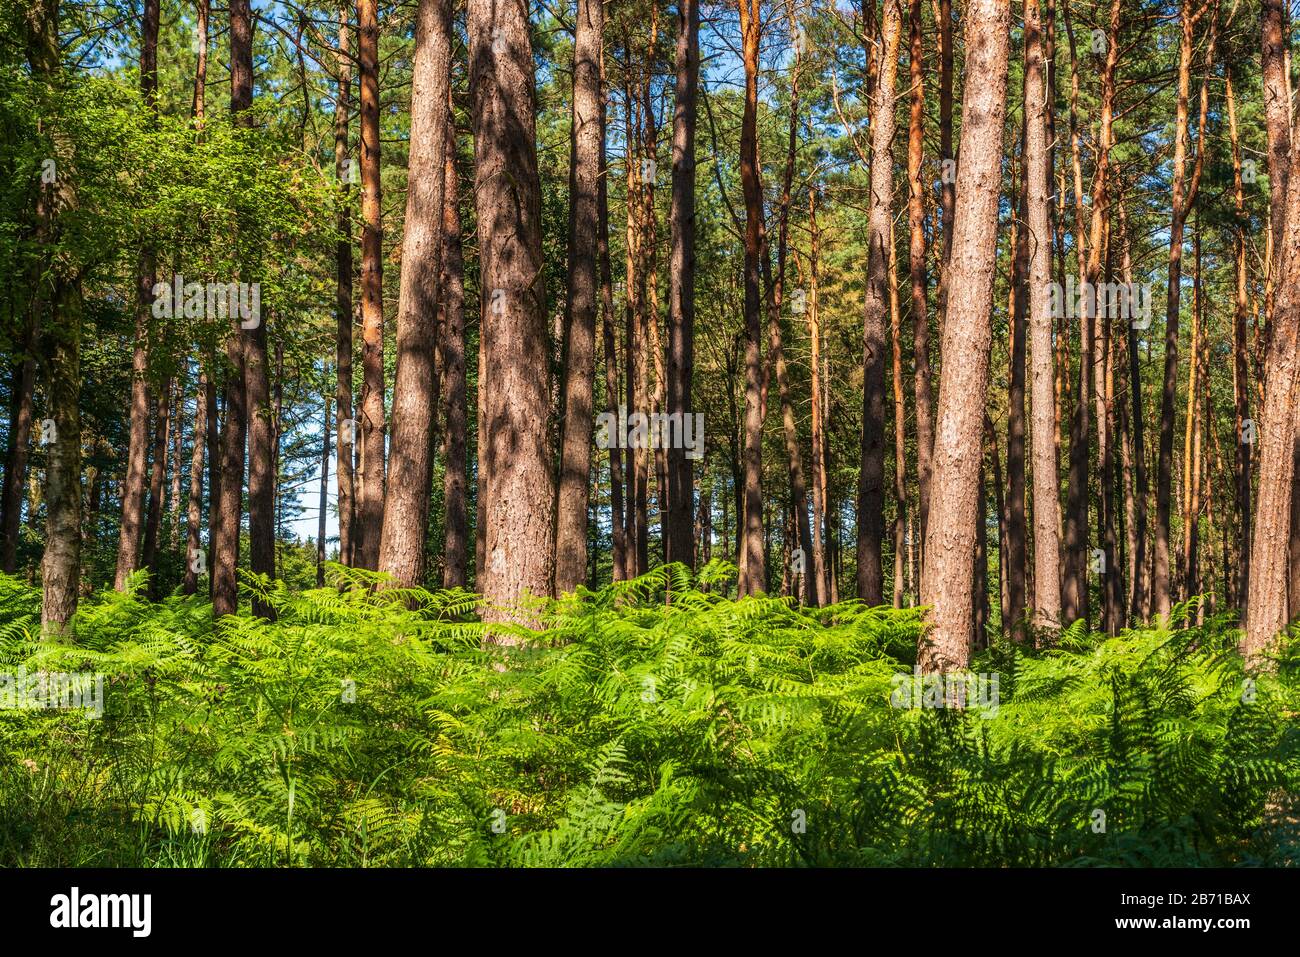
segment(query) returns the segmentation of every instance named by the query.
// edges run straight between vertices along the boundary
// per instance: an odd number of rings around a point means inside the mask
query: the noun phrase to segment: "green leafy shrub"
[[[1170,630],[1128,631],[1111,640],[1072,628],[1043,652],[996,644],[973,667],[999,676],[997,711],[892,708],[895,675],[911,673],[922,614],[849,602],[810,610],[775,597],[731,601],[697,587],[735,572],[715,562],[694,581],[679,565],[545,606],[544,629],[513,645],[485,641],[472,593],[373,589],[374,576],[336,566],[331,587],[303,591],[253,582],[276,610],[275,623],[240,615],[214,625],[207,602],[177,595],[152,605],[140,593],[106,593],[82,606],[73,645],[38,642],[39,594],[19,580],[0,576],[0,672],[92,672],[106,676],[102,718],[70,710],[0,710],[0,865],[90,866],[1135,865],[1290,864],[1300,855],[1289,797],[1300,779],[1295,672],[1286,653],[1276,675],[1245,675],[1226,617],[1196,627],[1183,607]]]

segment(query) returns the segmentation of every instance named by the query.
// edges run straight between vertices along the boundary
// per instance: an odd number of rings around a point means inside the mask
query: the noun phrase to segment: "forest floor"
[[[138,594],[100,593],[78,613],[75,645],[39,642],[39,592],[20,580],[0,575],[0,866],[127,866],[1044,865],[1300,865],[1295,793],[1300,789],[1300,662],[1287,643],[1273,673],[1248,674],[1235,650],[1236,632],[1225,615],[1195,626],[1195,606],[1179,608],[1171,629],[1131,630],[1111,639],[1073,627],[1036,650],[1000,642],[978,655],[968,676],[936,683],[913,672],[921,613],[845,603],[822,609],[798,608],[785,599],[728,600],[711,591],[731,570],[716,564],[694,581],[678,566],[546,606],[541,632],[517,630],[488,643],[468,592],[268,589],[278,620],[233,617],[214,627],[206,600],[174,596],[154,605]],[[61,676],[82,676],[60,701],[49,699]],[[364,573],[335,570],[360,584]]]

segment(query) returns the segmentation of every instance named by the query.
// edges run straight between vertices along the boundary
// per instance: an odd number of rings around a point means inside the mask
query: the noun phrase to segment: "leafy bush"
[[[1043,652],[997,643],[973,667],[1000,676],[997,711],[891,708],[894,675],[911,673],[922,615],[850,602],[812,610],[775,598],[729,600],[702,588],[735,571],[715,562],[695,581],[678,565],[546,606],[541,632],[486,635],[472,593],[374,589],[367,573],[332,567],[332,587],[302,591],[255,583],[277,611],[275,623],[241,616],[213,625],[207,602],[177,595],[151,605],[140,592],[103,594],[79,612],[75,646],[36,641],[40,594],[17,579],[0,576],[0,672],[98,672],[106,676],[103,717],[68,710],[0,711],[0,865],[90,866],[1139,865],[1290,864],[1300,853],[1289,796],[1300,780],[1295,672],[1286,656],[1276,675],[1247,676],[1234,650],[1235,633],[1222,616],[1196,628],[1190,607],[1178,609],[1175,629],[1130,631],[1110,640],[1074,628]]]

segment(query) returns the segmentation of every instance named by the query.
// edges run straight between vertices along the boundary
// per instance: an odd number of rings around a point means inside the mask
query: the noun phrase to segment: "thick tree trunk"
[[[438,388],[435,355],[438,338],[437,322],[444,236],[448,104],[451,59],[451,12],[449,0],[421,0],[418,13],[411,107],[407,194],[396,339],[397,351],[392,410],[392,440],[382,526],[379,569],[391,575],[399,587],[423,586],[427,561],[426,545],[432,471],[434,406]]]
[[[1288,572],[1289,517],[1295,461],[1295,423],[1300,387],[1300,150],[1293,150],[1288,178],[1286,207],[1283,216],[1281,265],[1271,319],[1265,370],[1264,398],[1256,433],[1261,457],[1249,575],[1250,585],[1241,651],[1250,659],[1259,659],[1268,652],[1275,638],[1286,628],[1289,620],[1287,584]]]
[[[81,442],[79,400],[80,384],[80,335],[82,304],[79,278],[56,275],[50,283],[48,323],[43,324],[42,362],[46,375],[46,393],[55,429],[54,440],[46,446],[45,506],[46,510],[45,550],[41,566],[42,596],[42,634],[48,638],[67,634],[79,597],[81,530]],[[54,207],[65,212],[75,207],[75,195],[67,185],[52,190]]]
[[[1052,185],[1048,133],[1049,87],[1045,85],[1043,40],[1038,0],[1027,0],[1025,7],[1025,128],[1024,173],[1027,191],[1026,218],[1029,261],[1028,265],[1031,429],[1034,596],[1032,622],[1035,628],[1053,630],[1061,625],[1060,503],[1054,427],[1056,410],[1053,329],[1050,307],[1051,258],[1050,194]]]
[[[871,187],[868,233],[868,257],[864,314],[863,349],[864,387],[857,512],[857,598],[875,606],[883,602],[884,474],[886,333],[889,290],[888,270],[893,210],[893,176],[892,143],[895,127],[895,89],[901,21],[900,0],[885,0],[883,23],[884,52],[872,110]]]
[[[694,368],[695,260],[695,145],[696,109],[699,67],[699,0],[679,0],[677,10],[676,75],[673,139],[672,195],[670,213],[670,243],[667,378],[667,412],[685,417],[692,414],[692,389]],[[692,519],[694,501],[692,463],[684,446],[668,450],[668,510],[666,559],[695,568]]]
[[[761,30],[759,0],[740,0],[742,48],[746,81],[740,145],[740,171],[746,211],[744,239],[745,395],[744,432],[744,485],[739,592],[742,597],[767,591],[763,533],[762,452],[763,418],[761,404],[762,373],[761,346],[761,256],[764,245],[763,200],[757,142],[757,79]]]
[[[259,314],[242,319],[239,324],[243,341],[246,410],[247,422],[249,565],[251,572],[273,578],[275,574],[276,419],[271,406],[267,323]],[[251,12],[243,0],[232,0],[232,88],[231,111],[243,125],[251,124],[252,88],[252,44],[254,24]],[[267,603],[254,599],[253,613],[262,617],[271,617],[271,608]]]
[[[224,402],[225,420],[221,433],[220,478],[217,484],[219,497],[217,520],[210,532],[213,554],[211,561],[213,610],[216,618],[237,612],[238,596],[237,573],[239,558],[247,410],[244,380],[244,356],[237,328],[226,341],[227,377]]]
[[[246,352],[252,339],[241,327],[240,317],[235,316],[225,346],[228,364],[225,405],[225,424],[222,435],[219,518],[213,532],[213,613],[216,618],[236,613],[238,604],[237,573],[239,558],[245,452],[245,443],[249,435],[249,410],[255,399],[265,405],[267,395],[249,396],[249,386],[258,387],[266,381],[264,364],[260,372],[246,373],[250,358]],[[246,115],[252,104],[252,19],[248,0],[231,0],[231,111],[240,123],[249,122]],[[267,482],[265,473],[259,473],[260,484],[258,489],[259,535],[265,535],[263,524],[266,520],[267,495],[273,493],[273,482]],[[260,447],[249,451],[250,459],[259,454],[269,457],[270,448]],[[259,567],[266,561],[265,551],[259,548]],[[266,439],[267,424],[259,428],[259,438]],[[265,340],[263,331],[261,360],[265,362]],[[253,510],[250,474],[250,525]]]
[[[930,606],[929,627],[919,649],[919,661],[926,672],[941,672],[968,665],[975,603],[970,563],[977,539],[981,434],[989,372],[993,284],[997,247],[997,218],[1008,63],[1010,0],[971,0],[968,6],[967,50],[958,190],[963,198],[954,222],[950,288],[963,290],[963,295],[951,301],[944,327],[942,355],[964,357],[945,366],[940,386],[932,487],[945,490],[931,502],[930,521],[922,578],[922,602]]]
[[[49,251],[33,298],[46,312],[37,341],[38,367],[43,375],[50,421],[42,423],[41,433],[46,452],[44,503],[46,511],[45,549],[41,565],[42,605],[42,635],[48,639],[69,635],[79,596],[81,532],[81,506],[80,351],[82,308],[80,277],[69,273],[54,253],[60,238],[61,217],[75,212],[78,202],[73,176],[64,173],[51,182],[40,186],[36,204],[36,240],[42,248]],[[28,14],[27,57],[33,78],[40,84],[39,96],[53,103],[64,83],[59,46],[59,0],[36,0]],[[53,130],[57,170],[66,171],[74,168],[72,150],[63,132]]]
[[[940,254],[940,274],[937,301],[941,341],[947,314],[948,291],[950,287],[949,267],[951,258],[956,202],[956,157],[953,147],[953,84],[954,68],[953,15],[952,0],[938,0],[939,86],[939,104],[940,158],[945,174],[941,176],[940,208],[942,229],[942,244]],[[931,483],[933,483],[933,465],[931,465]]]
[[[352,162],[348,142],[348,125],[350,109],[351,65],[349,50],[348,0],[344,0],[339,9],[338,29],[337,86],[334,120],[335,146],[335,172],[338,183],[337,214],[339,238],[336,244],[336,390],[335,394],[337,501],[339,525],[339,562],[350,567],[354,562],[354,542],[355,486],[354,455],[358,432],[353,410],[353,306],[352,302],[353,264],[351,209]]]
[[[1026,329],[1029,304],[1029,259],[1035,240],[1028,234],[1028,179],[1025,160],[1025,143],[1028,134],[1026,110],[1022,134],[1020,185],[1012,273],[1009,343],[1010,377],[1009,375],[1005,508],[1005,544],[998,557],[1006,595],[1006,615],[1002,623],[1004,633],[1023,640],[1027,597],[1027,530],[1025,509],[1026,473]]]
[[[385,409],[383,301],[382,297],[383,239],[380,157],[377,0],[358,0],[358,69],[360,81],[360,97],[362,220],[361,264],[362,381],[359,404],[361,448],[359,454],[353,549],[354,565],[372,570],[378,568],[384,501]]]
[[[3,490],[0,494],[0,573],[13,574],[16,570],[24,488],[26,483],[33,424],[34,394],[36,381],[37,313],[38,298],[34,298],[29,308],[28,326],[22,354],[18,359],[12,384],[12,411],[9,433],[9,453],[4,474]]]
[[[901,315],[898,286],[896,245],[891,223],[889,242],[889,258],[888,271],[890,302],[890,330],[895,468],[894,473],[895,513],[893,527],[893,607],[903,608],[905,595],[906,530],[908,521],[907,490],[906,422],[907,413],[903,382]]]
[[[444,500],[446,511],[443,588],[467,587],[468,533],[467,388],[466,381],[464,268],[456,156],[454,117],[449,108],[446,129],[447,143],[445,165],[442,280],[441,322],[444,405],[446,410]]]
[[[525,592],[545,597],[552,585],[554,479],[547,430],[548,400],[545,364],[549,352],[542,273],[540,190],[536,151],[534,73],[526,6],[519,0],[469,0],[470,73],[475,129],[476,197],[483,296],[484,403],[486,416],[480,423],[480,442],[487,442],[485,475],[479,477],[485,493],[485,561],[480,589],[487,603],[482,616],[489,622],[535,619],[512,608]]]
[[[1295,489],[1297,389],[1300,385],[1300,298],[1296,288],[1300,278],[1300,151],[1293,146],[1287,62],[1286,16],[1280,0],[1265,0],[1261,20],[1261,69],[1264,94],[1271,196],[1270,213],[1273,253],[1269,268],[1272,289],[1262,390],[1263,396],[1256,429],[1260,466],[1251,550],[1242,653],[1254,659],[1265,654],[1292,617],[1287,579],[1294,577],[1294,520],[1283,521],[1284,508],[1294,517]]]
[[[555,594],[570,594],[586,579],[589,492],[592,452],[596,312],[598,308],[598,250],[599,180],[601,176],[602,98],[600,63],[604,28],[604,10],[601,0],[580,0],[577,8],[573,76],[572,139],[568,283],[560,472],[556,511]]]
[[[825,460],[825,410],[821,395],[821,336],[819,310],[819,279],[820,237],[816,219],[817,191],[813,186],[809,191],[809,226],[810,240],[809,263],[809,289],[807,307],[811,354],[810,358],[811,426],[813,497],[812,537],[813,545],[814,573],[817,580],[817,593],[822,604],[830,601],[830,572],[827,550],[829,535],[827,524],[827,496]]]
[[[1171,609],[1170,551],[1174,428],[1178,370],[1182,248],[1186,219],[1195,199],[1205,150],[1203,137],[1205,126],[1206,92],[1203,86],[1201,132],[1191,183],[1187,183],[1186,170],[1188,147],[1190,82],[1195,20],[1191,0],[1182,0],[1180,9],[1181,33],[1177,88],[1177,96],[1166,314],[1165,357],[1157,470],[1156,521],[1151,603],[1154,614],[1167,617]]]
[[[127,464],[114,586],[119,591],[125,589],[133,572],[139,567],[141,540],[144,523],[149,421],[148,350],[150,331],[149,317],[156,277],[156,257],[153,249],[146,245],[140,250],[138,258],[135,333],[132,361],[131,400],[129,415]],[[158,83],[157,56],[160,10],[158,0],[145,0],[142,11],[140,76],[141,91],[146,104],[156,112]]]
[[[1249,281],[1246,238],[1249,221],[1246,211],[1243,172],[1233,83],[1229,71],[1225,76],[1234,179],[1234,232],[1235,300],[1233,325],[1234,479],[1236,514],[1236,566],[1232,573],[1236,607],[1242,608],[1249,588],[1249,566],[1251,513],[1251,479],[1253,436],[1247,434],[1250,415],[1248,358],[1250,347],[1247,336],[1247,325],[1250,308],[1248,286]]]
[[[929,338],[929,320],[927,306],[927,242],[925,234],[925,185],[922,181],[924,142],[924,70],[922,36],[922,0],[909,0],[909,81],[911,85],[907,165],[909,189],[908,203],[910,304],[913,333],[914,398],[916,429],[919,527],[923,541],[928,523],[933,437],[933,392]]]

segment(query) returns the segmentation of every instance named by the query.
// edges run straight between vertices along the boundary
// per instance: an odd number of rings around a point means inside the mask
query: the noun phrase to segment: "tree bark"
[[[158,405],[155,418],[152,457],[149,484],[149,500],[147,512],[141,565],[150,571],[149,594],[154,598],[158,598],[157,583],[157,555],[161,522],[167,451],[171,425],[171,400],[172,381],[169,377],[163,383],[158,395]]]
[[[968,7],[967,49],[958,191],[963,198],[954,222],[950,288],[963,290],[963,296],[950,302],[943,333],[943,355],[964,357],[944,368],[940,388],[932,485],[945,491],[932,501],[922,580],[922,602],[930,607],[927,633],[920,642],[919,662],[927,673],[965,667],[969,660],[975,601],[970,563],[978,535],[981,432],[989,370],[993,284],[997,246],[997,218],[1008,63],[1010,0],[971,0]]]
[[[857,597],[872,606],[883,602],[884,476],[886,332],[889,290],[888,269],[892,219],[893,183],[892,142],[895,130],[895,89],[901,21],[900,0],[885,0],[882,26],[884,51],[872,109],[871,186],[868,233],[868,254],[863,335],[864,392],[857,509]]]
[[[236,315],[232,320],[225,347],[228,364],[225,403],[225,422],[221,438],[221,476],[219,484],[220,502],[218,520],[211,534],[213,542],[213,613],[216,618],[236,613],[238,603],[237,571],[239,558],[245,452],[249,429],[249,383],[259,384],[259,373],[246,374],[249,358],[246,352],[249,341]],[[231,112],[239,123],[249,122],[246,115],[252,104],[252,19],[248,0],[231,0]],[[265,494],[274,487],[259,486],[259,511],[265,507]],[[260,447],[249,455],[268,453]],[[252,492],[250,479],[250,523],[252,511]],[[265,368],[260,372],[260,381],[265,382]],[[265,553],[259,553],[259,565],[265,558]],[[265,395],[257,397],[265,402]]]
[[[1053,321],[1050,309],[1051,256],[1052,250],[1050,219],[1051,168],[1047,134],[1050,87],[1045,86],[1043,41],[1038,0],[1027,0],[1025,7],[1025,129],[1024,174],[1026,179],[1029,307],[1031,429],[1034,596],[1032,623],[1036,629],[1057,629],[1061,623],[1060,506],[1054,430],[1055,408]]]
[[[466,383],[464,273],[454,117],[449,108],[446,129],[445,185],[443,230],[442,331],[442,350],[444,405],[446,411],[444,497],[446,511],[443,586],[447,589],[467,586],[468,534],[467,387]]]
[[[818,583],[817,593],[821,603],[830,601],[830,572],[827,550],[829,535],[827,519],[827,487],[825,461],[825,411],[821,396],[821,337],[819,307],[820,238],[816,215],[818,193],[815,186],[809,189],[809,226],[810,240],[809,263],[809,290],[807,306],[811,354],[810,359],[811,443],[813,490],[813,512],[811,533],[813,543],[814,573]]]
[[[620,397],[612,276],[609,247],[608,164],[605,149],[605,135],[608,105],[608,90],[606,79],[603,49],[600,62],[602,87],[601,124],[601,173],[598,184],[598,253],[603,313],[603,341],[606,411],[616,416]],[[623,456],[618,443],[610,443],[609,453],[610,469],[610,502],[612,549],[612,580],[621,581],[628,577],[626,526],[625,521]]]
[[[908,203],[910,302],[913,336],[914,399],[916,427],[919,533],[923,541],[928,524],[933,438],[933,390],[930,356],[927,292],[928,282],[926,263],[927,245],[925,234],[925,186],[922,181],[924,142],[924,70],[922,36],[922,0],[909,0],[909,79],[911,86],[907,164],[909,189]]]
[[[536,153],[534,71],[526,7],[521,0],[469,0],[470,74],[475,126],[476,188],[483,308],[485,418],[480,424],[480,441],[486,441],[486,513],[485,566],[480,589],[487,603],[482,615],[486,621],[536,621],[532,614],[512,607],[526,592],[545,597],[552,585],[554,483],[547,428],[548,400],[545,364],[549,352],[542,273],[540,187]]]
[[[399,588],[423,586],[427,562],[426,544],[432,471],[434,403],[438,388],[434,357],[438,339],[437,321],[444,237],[448,104],[451,59],[451,12],[449,0],[421,0],[418,13],[411,107],[407,194],[396,339],[397,351],[392,410],[392,440],[382,526],[379,568],[391,575]]]
[[[685,417],[693,414],[692,391],[694,367],[695,261],[695,140],[699,61],[699,0],[679,0],[677,11],[676,74],[673,146],[672,195],[670,213],[670,244],[667,379],[667,412]],[[693,513],[694,498],[692,464],[685,447],[668,450],[668,504],[666,559],[695,568]]]
[[[762,450],[763,418],[761,404],[762,373],[761,346],[761,256],[763,248],[763,200],[757,142],[757,79],[761,30],[760,0],[740,0],[740,11],[745,88],[740,145],[740,173],[745,205],[744,257],[745,379],[744,446],[744,486],[739,593],[742,597],[767,591],[763,531]]]
[[[36,378],[36,350],[38,342],[38,298],[34,297],[29,305],[23,352],[17,359],[12,388],[12,411],[9,434],[10,447],[0,499],[0,571],[10,575],[16,572],[24,488],[26,484],[33,419]]]
[[[586,579],[589,492],[592,454],[596,312],[598,308],[598,192],[601,173],[602,101],[600,59],[603,45],[604,11],[601,0],[578,0],[573,71],[572,140],[569,251],[562,433],[555,544],[555,594],[570,594]]]
[[[325,397],[323,403],[322,448],[320,482],[318,497],[318,512],[316,546],[316,587],[323,587],[325,583],[325,562],[327,557],[326,544],[329,467],[331,448],[330,429],[331,407],[329,397]]]
[[[378,568],[384,501],[385,416],[383,282],[383,236],[380,155],[377,0],[358,0],[358,69],[360,81],[360,97],[362,220],[361,264],[362,382],[359,402],[361,447],[359,455],[353,550],[354,565],[369,569]]]
[[[52,183],[41,185],[36,202],[36,240],[48,252],[34,298],[47,311],[37,341],[38,366],[44,378],[51,423],[41,423],[46,452],[44,502],[46,511],[45,549],[41,564],[42,604],[42,637],[53,639],[69,636],[79,597],[81,530],[81,440],[79,394],[81,381],[80,360],[82,304],[80,278],[55,256],[64,215],[75,213],[79,200],[73,185],[74,156],[65,134],[55,128],[53,135],[59,174]],[[36,0],[27,17],[27,59],[42,101],[52,104],[64,83],[59,44],[59,0]],[[52,423],[53,435],[46,429]]]
[[[1270,183],[1270,217],[1273,251],[1269,269],[1273,296],[1266,304],[1269,314],[1260,414],[1255,427],[1260,463],[1246,602],[1245,630],[1241,642],[1242,653],[1255,661],[1263,657],[1292,616],[1287,580],[1294,577],[1294,480],[1297,451],[1296,437],[1297,389],[1300,384],[1300,299],[1295,288],[1300,278],[1300,181],[1300,151],[1293,147],[1288,76],[1286,15],[1280,0],[1265,0],[1261,17],[1261,72],[1264,95]],[[1293,520],[1282,521],[1284,507]]]
[[[1167,617],[1171,609],[1170,554],[1174,425],[1177,387],[1181,296],[1181,269],[1184,228],[1188,214],[1195,200],[1204,153],[1204,117],[1207,105],[1205,88],[1202,92],[1201,136],[1190,186],[1186,174],[1189,121],[1190,74],[1193,51],[1193,28],[1198,15],[1192,15],[1191,0],[1182,0],[1180,9],[1181,31],[1178,78],[1168,274],[1165,355],[1157,470],[1156,523],[1151,602],[1154,614]]]
[[[208,404],[210,390],[208,366],[201,364],[196,392],[196,407],[190,465],[189,488],[186,517],[186,539],[185,570],[182,587],[183,594],[194,595],[197,591],[198,577],[200,565],[196,558],[202,551],[201,532],[201,522],[205,442],[208,426],[209,411]]]
[[[353,167],[348,144],[348,126],[350,110],[351,64],[349,49],[348,0],[343,0],[339,7],[338,24],[337,90],[334,119],[335,147],[335,172],[338,183],[337,218],[339,237],[336,243],[336,390],[335,394],[337,502],[339,522],[339,562],[350,567],[354,562],[355,479],[354,464],[355,443],[358,432],[353,410],[353,259],[351,213],[351,185]]]
[[[127,464],[114,587],[123,591],[139,564],[144,517],[150,396],[148,383],[150,312],[156,278],[156,259],[154,251],[147,244],[140,249],[138,261],[135,335],[132,359],[131,402],[129,412]],[[142,97],[156,115],[158,82],[157,57],[160,11],[158,0],[145,0],[142,8],[140,78]]]
[[[1236,107],[1231,71],[1226,71],[1226,96],[1233,164],[1235,301],[1233,324],[1234,480],[1236,515],[1236,567],[1233,571],[1236,607],[1242,607],[1249,588],[1249,566],[1251,513],[1251,480],[1253,437],[1247,433],[1250,416],[1247,325],[1250,308],[1248,286],[1249,281],[1246,240],[1249,219],[1246,211],[1241,153],[1238,131]]]

